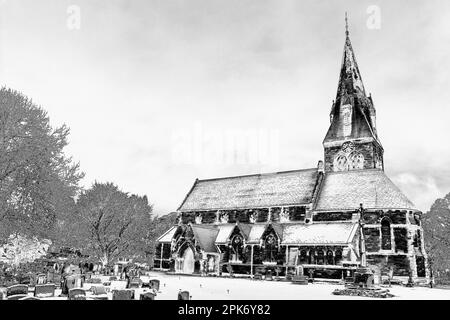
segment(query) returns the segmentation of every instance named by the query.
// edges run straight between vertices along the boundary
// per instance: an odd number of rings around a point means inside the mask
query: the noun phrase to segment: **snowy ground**
[[[161,282],[161,291],[155,299],[162,300],[176,299],[179,289],[189,291],[193,300],[258,300],[262,299],[273,300],[322,300],[375,299],[369,298],[331,295],[336,288],[344,288],[343,285],[323,283],[317,283],[306,285],[298,285],[287,282],[241,279],[207,277],[185,276],[167,275],[163,273],[153,273],[151,278],[158,278]],[[398,286],[389,287],[390,292],[396,296],[392,299],[422,300],[433,299],[437,299],[450,300],[450,290],[421,287],[410,288]]]
[[[156,300],[176,300],[180,290],[189,292],[193,300],[329,300],[368,299],[375,299],[373,298],[342,296],[331,295],[336,288],[344,288],[344,285],[325,283],[317,283],[306,285],[297,285],[289,282],[279,281],[252,280],[248,279],[171,275],[159,272],[151,272],[148,276],[140,277],[145,281],[152,279],[160,279],[160,292],[156,295]],[[393,286],[388,290],[396,296],[390,299],[415,300],[426,300],[431,299],[450,300],[450,290],[422,287],[409,288],[400,286]],[[110,289],[125,289],[126,281],[112,281]],[[140,294],[151,290],[147,289],[137,289],[135,293],[135,299],[139,299]],[[67,297],[54,297],[47,300],[67,300]],[[91,284],[85,284],[84,289],[89,290]],[[113,297],[110,291],[107,295],[109,300]],[[108,277],[102,277],[102,281],[107,281]],[[87,290],[89,299],[91,294]],[[59,295],[60,289],[55,293]]]

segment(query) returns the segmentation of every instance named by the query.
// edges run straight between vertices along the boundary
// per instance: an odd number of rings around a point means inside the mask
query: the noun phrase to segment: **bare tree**
[[[147,196],[142,197],[135,195],[131,195],[121,191],[118,187],[111,183],[95,183],[90,189],[82,193],[77,202],[77,217],[79,217],[78,225],[72,226],[77,228],[78,242],[81,242],[81,249],[95,257],[99,258],[104,267],[114,260],[124,255],[135,257],[141,255],[145,255],[145,251],[147,246],[147,239],[151,218],[152,206],[148,204]]]

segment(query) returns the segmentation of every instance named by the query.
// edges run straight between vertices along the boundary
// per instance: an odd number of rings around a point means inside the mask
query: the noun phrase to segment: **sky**
[[[363,1],[269,0],[39,0],[1,0],[0,5],[0,84],[20,91],[47,110],[53,126],[68,125],[71,130],[66,153],[79,162],[86,175],[82,184],[87,188],[95,181],[116,183],[123,191],[148,196],[156,214],[165,214],[176,210],[196,179],[200,179],[316,167],[323,154],[322,142],[329,125],[329,113],[336,91],[345,37],[344,12],[348,11],[350,36],[366,91],[372,94],[377,114],[377,130],[385,151],[385,172],[420,210],[427,211],[434,200],[450,192],[449,104],[450,96],[450,2],[446,0]]]

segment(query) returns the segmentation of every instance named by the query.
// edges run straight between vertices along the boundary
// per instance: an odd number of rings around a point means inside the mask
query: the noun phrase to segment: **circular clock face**
[[[355,153],[350,156],[350,168],[353,169],[363,169],[364,167],[364,158],[362,154],[360,153]]]
[[[340,155],[336,158],[335,163],[335,167],[336,171],[342,171],[347,170],[348,165],[347,163],[347,159],[344,155]]]

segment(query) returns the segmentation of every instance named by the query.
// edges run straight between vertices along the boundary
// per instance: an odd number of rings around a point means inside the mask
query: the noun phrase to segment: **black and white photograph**
[[[179,301],[166,307],[186,319],[203,319],[218,316],[270,316],[272,300],[355,300],[377,301],[412,300],[450,300],[450,0],[322,0],[0,0],[0,300],[30,300],[59,301],[82,300],[152,300]],[[222,301],[220,310],[200,305],[200,301]]]

